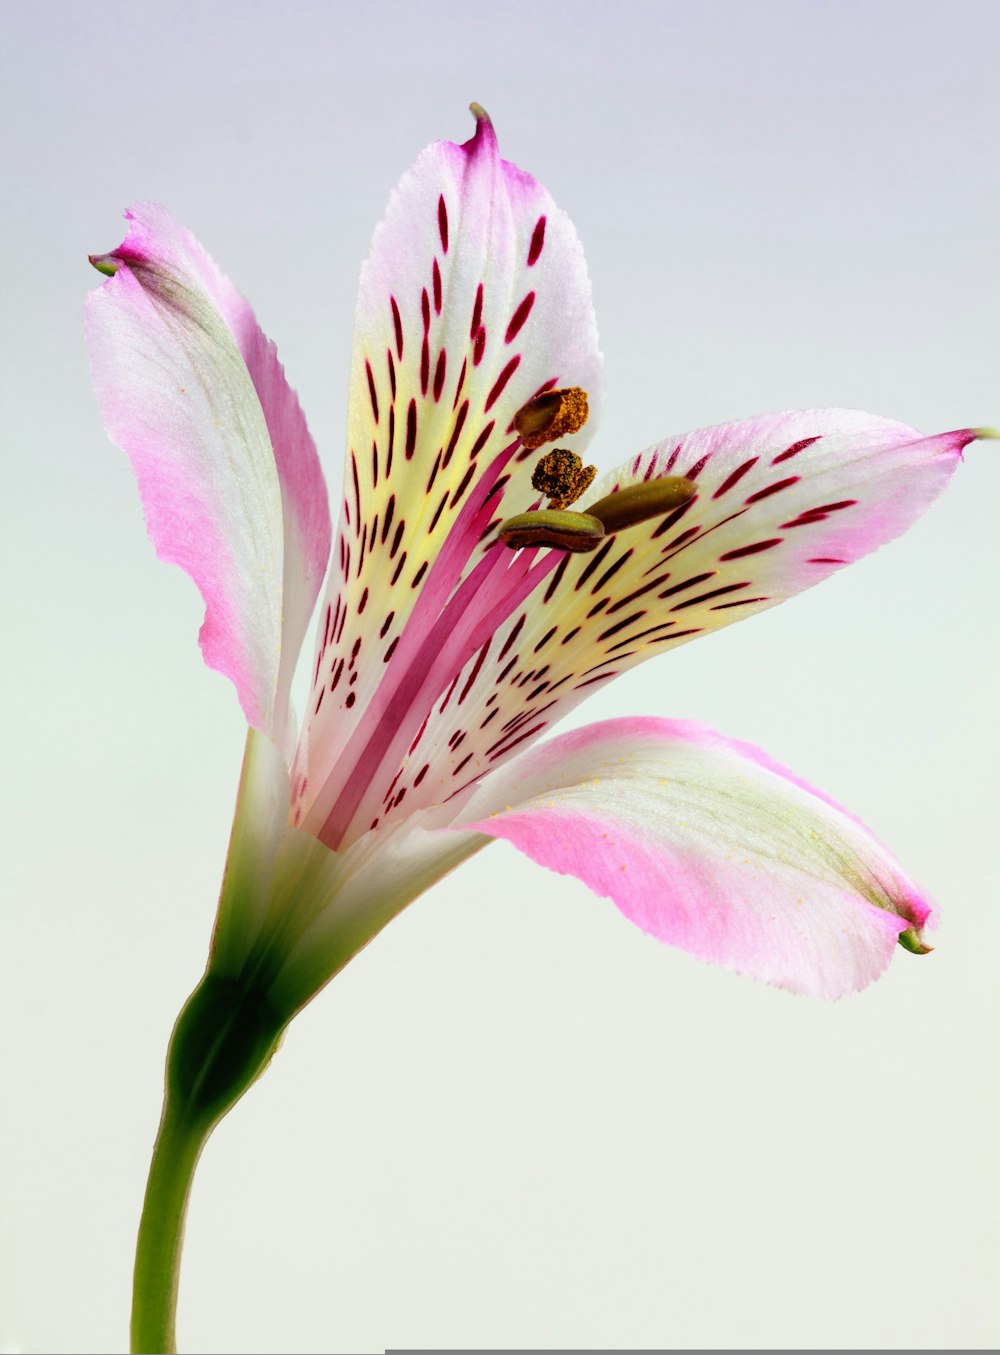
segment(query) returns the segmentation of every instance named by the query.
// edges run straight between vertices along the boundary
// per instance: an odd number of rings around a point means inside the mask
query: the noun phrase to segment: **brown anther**
[[[681,476],[664,476],[617,490],[587,507],[586,512],[601,520],[608,535],[660,516],[692,500],[696,492],[696,483]]]
[[[498,537],[512,550],[532,546],[550,547],[572,553],[585,553],[595,550],[604,536],[604,528],[600,521],[588,515],[571,511],[538,510],[514,516],[501,524],[498,529]]]
[[[596,467],[590,466],[584,467],[579,455],[567,449],[555,449],[541,457],[534,469],[531,479],[532,486],[549,499],[549,508],[557,510],[566,508],[587,490],[596,476]]]
[[[552,442],[576,432],[586,423],[589,411],[586,391],[577,387],[549,391],[535,397],[522,407],[514,417],[513,425],[526,449],[534,450],[548,442]]]

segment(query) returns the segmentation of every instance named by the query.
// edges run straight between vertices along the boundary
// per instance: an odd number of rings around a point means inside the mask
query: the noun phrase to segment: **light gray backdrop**
[[[843,403],[934,430],[1000,420],[996,323],[998,6],[994,3],[333,3],[245,0],[183,6],[7,0],[5,70],[3,578],[4,1091],[0,1348],[9,1352],[124,1350],[134,1231],[160,1102],[162,1058],[171,1022],[205,961],[244,732],[230,685],[203,669],[195,640],[202,607],[188,580],[153,559],[127,463],[100,431],[79,327],[82,295],[98,282],[84,258],[122,239],[121,209],[138,196],[161,199],[195,231],[255,304],[302,397],[333,484],[339,483],[353,295],[359,264],[392,183],[426,141],[470,135],[469,99],[491,110],[505,154],[540,177],[575,219],[589,256],[610,383],[596,454],[605,466],[673,431],[784,407]],[[791,998],[656,945],[582,887],[495,845],[409,910],[295,1023],[274,1066],[209,1143],[194,1191],[179,1314],[182,1350],[379,1350],[386,1346],[988,1346],[1000,1333],[990,1305],[996,1153],[996,681],[997,448],[978,445],[945,498],[908,537],[793,603],[631,673],[577,713],[580,721],[636,711],[697,718],[762,746],[863,816],[941,903],[947,920],[933,957],[900,956],[880,985],[835,1007]]]

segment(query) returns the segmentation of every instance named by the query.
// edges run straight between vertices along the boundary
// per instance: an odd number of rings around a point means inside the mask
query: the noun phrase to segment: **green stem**
[[[168,1093],[153,1153],[138,1235],[135,1263],[131,1328],[131,1350],[142,1355],[171,1355],[176,1351],[175,1320],[181,1253],[188,1199],[196,1165],[212,1126],[194,1124],[177,1109]]]
[[[134,1355],[172,1355],[175,1350],[175,1318],[185,1217],[194,1172],[202,1150],[212,1130],[268,1065],[288,1017],[280,1017],[252,981],[223,977],[209,970],[184,1006],[173,1031],[167,1057],[164,1108],[153,1154],[138,1236],[134,1276],[131,1342]]]

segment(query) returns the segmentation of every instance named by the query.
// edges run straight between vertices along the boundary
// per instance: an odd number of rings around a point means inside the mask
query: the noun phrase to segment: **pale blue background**
[[[844,403],[936,430],[997,420],[998,27],[996,3],[321,4],[224,2],[180,7],[6,0],[2,263],[5,312],[3,559],[4,1088],[0,1350],[93,1352],[125,1349],[132,1241],[159,1104],[163,1048],[176,1011],[203,967],[244,736],[232,689],[202,668],[194,639],[202,610],[191,584],[153,559],[125,458],[104,439],[89,388],[79,322],[89,252],[114,247],[130,200],[155,196],[189,224],[253,301],[300,391],[332,482],[339,480],[354,281],[390,185],[426,141],[470,134],[469,99],[490,108],[506,155],[538,174],[574,217],[589,254],[610,391],[596,456],[605,466],[673,431],[786,406]],[[947,922],[932,958],[898,957],[885,981],[836,1007],[790,998],[657,946],[584,889],[495,846],[412,907],[296,1023],[270,1073],[214,1136],[195,1185],[179,1316],[186,1351],[378,1350],[394,1346],[978,1347],[1000,1336],[990,1283],[996,1280],[996,727],[997,447],[980,445],[942,502],[907,538],[788,606],[640,669],[591,700],[579,720],[637,711],[698,718],[757,743],[863,815],[942,904]]]

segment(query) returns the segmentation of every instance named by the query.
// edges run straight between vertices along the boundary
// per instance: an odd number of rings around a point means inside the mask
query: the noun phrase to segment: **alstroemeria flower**
[[[534,178],[501,159],[491,123],[478,111],[476,133],[466,145],[432,144],[398,185],[363,270],[357,311],[341,521],[322,598],[331,535],[324,480],[299,406],[249,308],[190,235],[159,206],[132,208],[126,242],[94,263],[111,277],[87,301],[87,332],[103,418],[112,437],[132,458],[156,551],[189,572],[207,604],[201,642],[206,662],[232,679],[251,730],[212,956],[211,971],[264,992],[275,1009],[290,1016],[400,909],[464,858],[501,836],[546,867],[577,876],[647,932],[702,957],[786,987],[831,998],[864,985],[885,969],[898,940],[918,951],[932,907],[885,848],[856,819],[757,750],[691,724],[632,717],[536,741],[586,695],[632,666],[788,598],[904,531],[944,487],[975,429],[927,437],[893,420],[836,409],[783,413],[667,438],[606,474],[565,512],[574,515],[633,486],[685,477],[694,495],[662,511],[610,513],[604,535],[577,554],[546,527],[526,549],[510,549],[500,524],[546,506],[531,477],[553,446],[583,454],[601,401],[601,362],[583,253],[572,225]],[[309,617],[320,598],[308,704],[297,733],[288,693]],[[575,392],[553,427],[533,399],[557,391]]]

